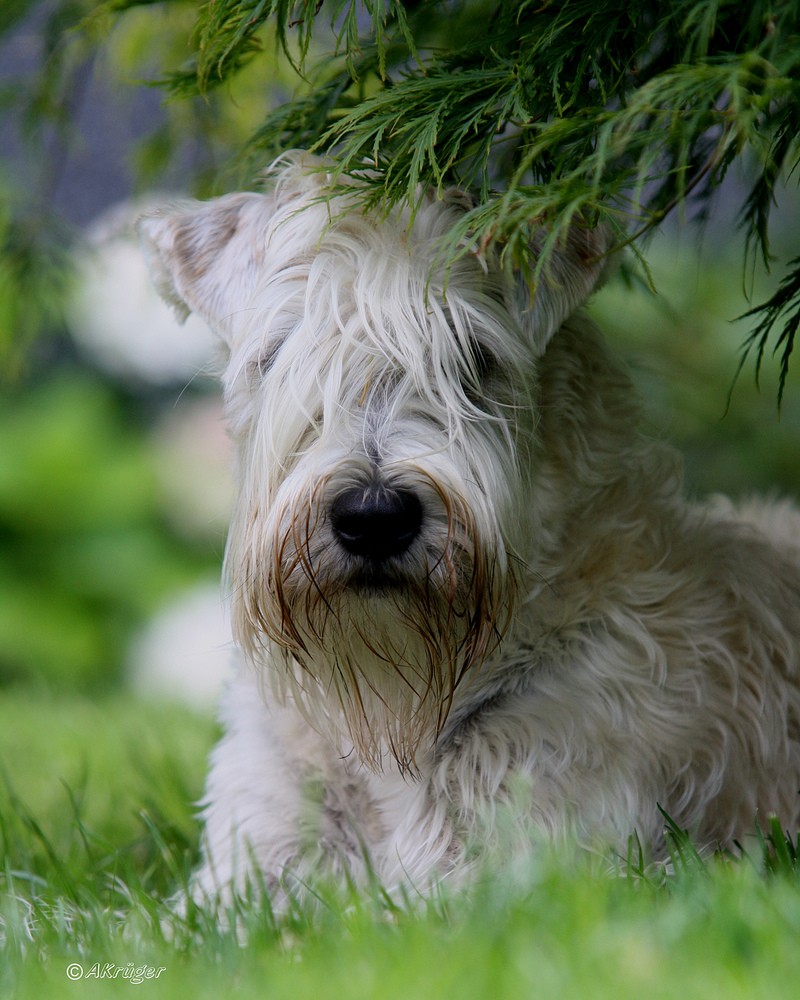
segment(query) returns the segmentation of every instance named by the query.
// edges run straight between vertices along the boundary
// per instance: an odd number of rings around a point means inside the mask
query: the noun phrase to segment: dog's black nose
[[[333,501],[330,509],[332,526],[338,541],[349,553],[378,562],[404,553],[419,534],[423,518],[422,506],[417,496],[409,490],[394,490],[382,487],[356,488],[344,490]]]

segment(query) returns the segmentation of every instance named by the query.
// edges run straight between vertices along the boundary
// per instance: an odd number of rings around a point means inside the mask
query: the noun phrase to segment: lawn
[[[377,890],[362,897],[332,892],[278,920],[256,905],[241,908],[246,944],[196,911],[184,922],[172,914],[166,899],[184,880],[195,858],[198,833],[191,804],[201,792],[206,753],[216,733],[212,721],[177,707],[156,707],[118,695],[92,700],[39,695],[7,691],[0,712],[0,755],[3,777],[0,821],[7,893],[4,901],[5,955],[0,974],[0,995],[39,998],[125,996],[132,987],[153,997],[247,997],[336,998],[489,997],[706,998],[716,996],[796,1000],[800,979],[800,884],[791,850],[772,858],[771,872],[755,839],[747,860],[700,860],[678,839],[674,874],[650,870],[624,873],[609,857],[540,855],[526,872],[489,872],[469,894],[443,894],[433,901],[388,902]]]

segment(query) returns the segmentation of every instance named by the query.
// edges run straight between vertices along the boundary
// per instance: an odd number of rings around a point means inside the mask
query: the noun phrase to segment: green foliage
[[[779,406],[782,401],[789,365],[789,359],[793,349],[797,332],[800,325],[800,257],[796,257],[790,263],[791,270],[785,275],[776,291],[762,306],[746,311],[745,316],[761,316],[758,324],[745,341],[742,364],[750,350],[755,345],[757,353],[756,370],[758,376],[760,372],[770,330],[783,319],[783,326],[775,345],[774,352],[781,350],[781,366],[778,393]]]
[[[747,168],[750,186],[738,210],[744,255],[771,263],[770,226],[778,185],[797,176],[800,127],[800,4],[795,0],[758,0],[745,6],[730,0],[672,0],[598,4],[586,0],[495,2],[486,0],[206,0],[170,58],[163,50],[151,70],[173,94],[212,111],[200,131],[212,146],[218,122],[237,105],[230,89],[258,66],[262,75],[260,120],[234,143],[252,171],[290,145],[336,151],[342,172],[366,176],[369,203],[383,205],[420,197],[420,189],[456,184],[480,191],[480,202],[448,242],[449,255],[496,242],[518,263],[529,255],[531,226],[545,224],[560,232],[578,217],[591,225],[604,218],[616,228],[621,242],[633,242],[679,207],[693,206],[702,222],[711,198],[735,163]],[[141,14],[152,23],[173,11],[184,26],[192,10],[182,1],[107,0],[100,4],[62,0],[49,8],[45,34],[48,55],[28,106],[30,115],[61,122],[68,113],[76,44],[85,55],[99,49],[106,34]],[[756,321],[751,343],[760,359],[774,331],[781,352],[782,394],[800,308],[800,266],[793,262],[778,298],[750,310]],[[6,8],[0,34],[38,3],[19,0]],[[163,163],[176,149],[161,134],[148,148],[152,161]],[[281,94],[266,83],[276,73],[285,85]],[[206,166],[219,174],[220,161]]]
[[[19,371],[22,361],[22,351],[42,329],[58,329],[62,323],[61,308],[69,289],[71,272],[66,235],[62,228],[33,215],[20,213],[12,217],[8,204],[4,207],[0,199],[0,356],[5,360],[5,376]]]

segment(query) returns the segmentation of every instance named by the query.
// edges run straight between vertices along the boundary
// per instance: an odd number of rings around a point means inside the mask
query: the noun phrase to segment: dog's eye
[[[473,357],[475,358],[476,370],[480,381],[484,382],[497,372],[499,365],[498,360],[494,353],[483,345],[476,343],[473,348]]]
[[[275,340],[270,343],[258,356],[257,358],[249,363],[247,367],[248,380],[254,385],[258,384],[267,374],[272,366],[278,353],[282,342]]]
[[[499,366],[497,358],[486,346],[475,340],[471,340],[465,355],[462,371],[462,383],[467,393],[479,393],[485,384],[496,372]]]

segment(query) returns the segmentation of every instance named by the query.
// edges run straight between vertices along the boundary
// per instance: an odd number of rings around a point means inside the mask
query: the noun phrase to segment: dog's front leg
[[[327,745],[291,707],[276,706],[265,699],[252,673],[243,673],[226,692],[221,713],[226,732],[214,750],[203,802],[203,861],[192,881],[192,896],[200,903],[228,906],[235,896],[264,889],[269,893],[273,907],[281,908],[289,895],[302,893],[310,880],[346,872],[357,877],[364,860],[365,844],[338,801],[336,786],[344,781],[343,766]]]
[[[213,751],[203,802],[202,863],[192,881],[192,894],[199,903],[212,901],[225,907],[235,896],[263,886],[278,906],[286,891],[286,882],[309,869],[303,857],[319,847],[319,838],[313,838],[314,817],[321,794],[319,738],[288,710],[265,702],[254,676],[246,669],[224,694],[221,712],[225,733]]]

